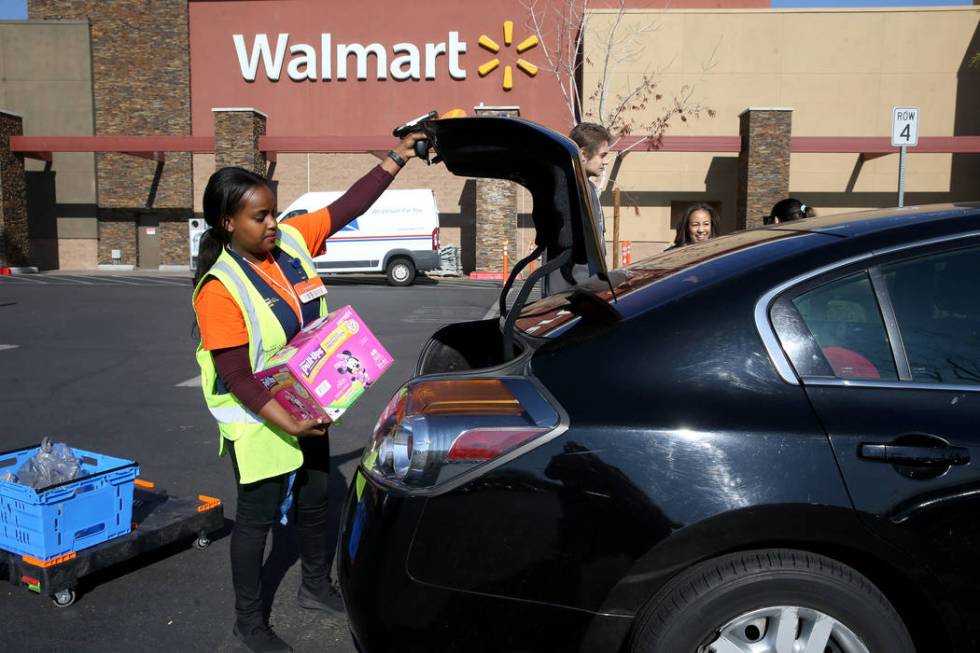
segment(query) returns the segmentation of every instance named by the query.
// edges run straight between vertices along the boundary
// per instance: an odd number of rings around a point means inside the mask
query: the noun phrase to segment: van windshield
[[[551,337],[557,335],[573,322],[579,319],[568,299],[576,288],[590,291],[604,302],[617,304],[627,299],[636,291],[695,268],[702,264],[774,241],[805,236],[807,232],[778,231],[769,229],[753,229],[691,245],[670,249],[609,273],[609,283],[593,277],[568,291],[555,294],[525,306],[516,322],[517,328],[528,335],[538,337]],[[695,275],[684,279],[691,285],[704,280]]]

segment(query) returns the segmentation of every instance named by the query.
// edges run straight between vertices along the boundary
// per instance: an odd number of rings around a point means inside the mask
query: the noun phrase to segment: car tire
[[[714,653],[742,651],[785,651],[808,650],[831,631],[826,644],[815,650],[914,653],[915,649],[903,622],[885,596],[865,577],[852,568],[824,556],[796,550],[770,549],[730,554],[701,563],[683,572],[666,584],[641,611],[633,630],[630,650],[636,653]]]
[[[416,276],[416,269],[414,264],[410,259],[402,257],[390,259],[387,265],[386,270],[387,283],[392,286],[408,286],[412,284]]]

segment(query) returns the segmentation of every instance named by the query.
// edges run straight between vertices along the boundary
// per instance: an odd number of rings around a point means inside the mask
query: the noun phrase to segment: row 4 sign
[[[891,144],[896,147],[917,145],[918,137],[918,132],[919,110],[917,107],[895,107],[893,110],[893,119]]]

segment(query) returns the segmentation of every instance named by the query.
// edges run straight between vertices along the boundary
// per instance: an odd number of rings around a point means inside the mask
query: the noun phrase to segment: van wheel
[[[408,286],[412,284],[416,276],[416,270],[414,265],[410,259],[404,258],[394,258],[388,264],[386,270],[387,284],[394,286]]]
[[[711,653],[814,651],[837,653],[865,653],[879,651],[911,653],[915,650],[904,624],[888,600],[870,581],[855,570],[824,556],[796,550],[771,549],[731,554],[701,563],[682,573],[665,585],[643,610],[635,625],[630,650],[634,653],[672,652]]]

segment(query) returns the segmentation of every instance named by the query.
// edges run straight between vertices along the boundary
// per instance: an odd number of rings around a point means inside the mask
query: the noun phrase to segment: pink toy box
[[[310,419],[326,417],[336,420],[391,366],[393,359],[350,305],[345,306],[307,325],[284,347],[269,360],[265,368],[254,375],[295,419]]]

